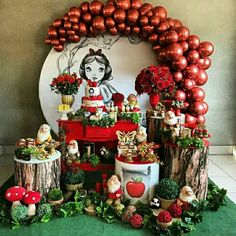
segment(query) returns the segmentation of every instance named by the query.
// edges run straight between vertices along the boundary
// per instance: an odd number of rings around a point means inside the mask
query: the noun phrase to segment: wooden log
[[[164,117],[153,116],[153,112],[149,111],[147,111],[146,115],[147,133],[147,141],[150,142],[161,143],[161,134],[159,132],[160,128],[161,129],[164,118]]]
[[[164,164],[162,173],[165,178],[170,178],[174,180],[182,187],[188,185],[192,188],[198,199],[205,199],[207,194],[208,182],[208,146],[202,149],[192,148],[182,149],[175,145],[166,143],[164,145],[164,154],[163,158]]]
[[[25,187],[27,191],[37,191],[41,192],[41,195],[45,195],[53,188],[60,188],[61,163],[61,159],[60,158],[61,154],[57,151],[53,156],[46,160],[37,160],[36,158],[32,157],[30,161],[24,161],[20,159],[14,158],[15,178],[15,184],[21,186]]]

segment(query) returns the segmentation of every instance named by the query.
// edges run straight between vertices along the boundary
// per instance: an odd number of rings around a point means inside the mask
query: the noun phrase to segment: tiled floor
[[[210,155],[209,158],[210,159],[209,164],[209,176],[211,180],[215,182],[219,187],[227,189],[227,194],[230,199],[236,203],[236,158],[232,155]],[[0,186],[12,175],[14,171],[13,164],[13,155],[0,155]]]

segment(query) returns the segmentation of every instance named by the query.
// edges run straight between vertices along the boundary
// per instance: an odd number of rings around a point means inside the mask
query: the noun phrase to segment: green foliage
[[[50,221],[50,220],[52,217],[52,209],[50,204],[45,204],[47,203],[43,204],[39,205],[39,206],[37,210],[37,217],[39,218],[40,222],[46,223],[46,222]]]
[[[88,118],[87,117],[83,119],[82,125],[83,124],[85,126],[98,126],[106,128],[109,127],[114,126],[115,122],[115,120],[108,116],[104,116],[106,117],[103,117],[99,120],[91,120]]]
[[[124,112],[118,114],[119,119],[123,120],[127,120],[133,122],[131,123],[136,123],[136,124],[140,123],[141,118],[139,113],[133,112],[128,113]]]
[[[66,218],[67,217],[69,217],[77,213],[83,213],[84,207],[85,207],[82,201],[77,202],[77,201],[73,202],[68,202],[61,205],[61,207],[60,207],[58,212],[58,216]]]
[[[26,206],[22,205],[19,205],[17,206],[13,208],[12,208],[11,212],[11,216],[13,220],[13,221],[18,222],[19,222],[25,219],[28,215],[28,208]]]
[[[201,138],[193,137],[177,137],[177,145],[181,148],[196,147],[196,148],[203,149],[204,147],[204,143],[202,139]]]
[[[69,120],[84,120],[85,114],[84,116],[85,112],[85,109],[79,109],[74,113],[69,113],[68,116]]]
[[[63,174],[62,175],[62,180],[64,184],[79,184],[84,182],[85,178],[85,174],[83,170],[79,170],[75,172],[71,171],[73,170],[69,170],[67,171]]]
[[[178,197],[180,189],[178,185],[174,180],[166,178],[164,178],[159,182],[157,187],[156,192],[158,196],[164,199],[170,200],[175,199]]]
[[[102,218],[102,219],[108,223],[110,223],[114,222],[115,218],[115,212],[114,208],[110,205],[106,203],[101,201],[99,206],[96,207],[96,211],[98,216]]]
[[[174,236],[181,236],[188,232],[195,230],[195,226],[193,224],[189,224],[179,221],[175,221],[175,223],[174,221],[170,227],[168,227],[167,235]]]
[[[11,220],[10,213],[10,206],[8,206],[5,199],[0,199],[0,223],[5,224],[10,224]]]
[[[208,188],[207,199],[206,199],[208,202],[208,209],[213,210],[215,211],[219,209],[220,206],[225,205],[226,205],[225,196],[226,196],[227,190],[223,189],[224,188],[220,189],[219,187],[212,183],[210,183],[208,184]]]
[[[62,199],[63,195],[62,191],[60,189],[54,188],[53,189],[52,188],[48,194],[48,199],[52,201],[56,201]]]
[[[91,163],[93,167],[96,167],[100,162],[100,157],[98,155],[94,154],[92,154],[88,156],[87,153],[84,153],[82,157],[82,162],[87,162]]]

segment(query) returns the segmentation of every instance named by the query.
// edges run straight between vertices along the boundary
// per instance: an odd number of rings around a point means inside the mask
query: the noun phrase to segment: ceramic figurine
[[[145,128],[140,126],[137,130],[137,133],[135,139],[136,137],[137,144],[141,144],[146,142],[147,140],[147,134]]]
[[[122,191],[121,188],[121,183],[116,175],[112,175],[108,180],[107,184],[108,190],[108,198],[107,203],[111,205],[112,204],[116,205],[115,206],[120,204],[121,202]]]
[[[187,203],[191,203],[193,200],[197,200],[196,197],[196,196],[193,191],[191,187],[187,186],[184,186],[181,190],[179,196],[179,198],[177,200],[177,204],[180,206],[187,202]]]
[[[67,153],[65,157],[66,163],[67,165],[71,165],[71,164],[79,159],[80,155],[80,153],[77,141],[75,140],[70,140],[70,141],[67,147],[68,152]]]
[[[39,129],[37,135],[36,143],[38,144],[42,144],[47,141],[51,141],[52,139],[52,135],[51,137],[50,130],[51,130],[50,126],[46,124],[42,124]]]
[[[174,112],[170,110],[166,112],[165,115],[164,121],[165,125],[170,126],[170,127],[176,125],[177,123],[178,122]]]

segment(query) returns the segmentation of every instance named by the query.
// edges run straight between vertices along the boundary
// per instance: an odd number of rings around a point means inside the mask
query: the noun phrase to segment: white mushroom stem
[[[12,206],[12,208],[15,208],[17,206],[22,205],[20,201],[13,201]]]
[[[34,216],[36,213],[36,208],[35,204],[29,204],[28,207],[28,216]]]

